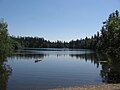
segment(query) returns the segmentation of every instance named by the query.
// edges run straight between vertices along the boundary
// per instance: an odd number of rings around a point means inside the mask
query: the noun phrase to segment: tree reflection
[[[101,75],[103,79],[103,82],[108,83],[120,83],[120,57],[112,56],[106,56],[107,58],[108,63],[102,63],[102,66]]]
[[[102,69],[100,70],[100,74],[102,78],[102,82],[107,83],[120,83],[120,55],[117,56],[113,55],[115,56],[111,55],[109,57],[109,55],[98,53],[92,53],[86,54],[88,53],[84,54],[73,54],[69,55],[72,57],[76,57],[76,58],[81,60],[84,59],[85,59],[86,63],[87,61],[91,61],[91,63],[94,63],[98,68],[100,64],[101,66]]]
[[[71,57],[76,57],[76,58],[81,60],[85,59],[86,63],[87,61],[91,61],[91,63],[93,63],[98,66],[97,67],[98,69],[99,65],[98,59],[96,53],[85,53],[83,54],[70,54]]]
[[[21,59],[29,59],[27,60],[32,59],[33,59],[42,58],[40,59],[45,58],[43,57],[48,55],[40,54],[14,54],[9,58],[14,59],[14,58]]]
[[[3,57],[4,56],[0,56],[0,90],[7,90],[7,85],[10,74],[11,76],[12,70],[10,66],[5,64],[5,56]]]
[[[37,59],[40,58],[38,59],[43,59],[45,55],[46,56],[49,54],[43,54],[43,53],[30,50],[26,51],[28,50],[19,50],[21,51],[17,51],[9,57],[12,59],[16,59],[14,58],[19,59],[28,59],[26,60],[33,59]]]

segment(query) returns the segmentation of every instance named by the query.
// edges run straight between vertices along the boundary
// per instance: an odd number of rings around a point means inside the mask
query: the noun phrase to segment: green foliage
[[[7,55],[11,53],[12,49],[12,45],[10,41],[10,39],[8,35],[8,33],[7,26],[8,26],[6,22],[5,23],[3,19],[1,19],[0,22],[0,54],[3,55]]]
[[[22,47],[20,43],[16,41],[11,39],[12,47],[13,50],[18,50],[22,49]]]
[[[114,13],[110,14],[110,15],[107,21],[105,22],[103,27],[101,31],[101,35],[99,41],[98,45],[99,44],[101,44],[97,46],[101,48],[98,49],[103,50],[104,50],[110,53],[118,53],[120,45],[120,18],[118,10],[117,9]]]
[[[50,42],[48,39],[48,41],[43,38],[35,37],[21,37],[17,36],[19,37],[12,36],[11,39],[16,41],[20,43],[22,46],[22,47],[33,48],[67,48],[68,44],[67,42],[58,41],[54,42]]]

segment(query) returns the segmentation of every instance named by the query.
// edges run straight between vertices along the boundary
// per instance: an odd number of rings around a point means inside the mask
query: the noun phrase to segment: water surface
[[[57,50],[45,50],[41,49],[43,50],[26,50],[20,51],[8,58],[6,59],[8,60],[6,63],[8,66],[9,64],[12,69],[12,73],[8,79],[7,90],[40,90],[56,88],[64,87],[77,86],[88,85],[101,84],[103,80],[101,77],[100,72],[102,68],[100,63],[97,60],[95,55],[92,51],[86,50],[74,50],[76,49],[70,50],[65,50],[61,49]]]

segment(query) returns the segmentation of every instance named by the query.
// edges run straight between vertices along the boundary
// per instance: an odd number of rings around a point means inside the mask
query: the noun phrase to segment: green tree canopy
[[[5,23],[3,19],[0,19],[0,55],[6,55],[10,54],[12,50],[12,46],[8,33],[8,29],[7,28],[8,26],[6,22]]]

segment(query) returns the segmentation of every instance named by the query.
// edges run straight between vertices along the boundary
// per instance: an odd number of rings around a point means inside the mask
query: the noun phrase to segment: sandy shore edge
[[[101,85],[91,85],[87,86],[75,87],[62,88],[52,89],[50,90],[120,90],[120,84],[103,84]]]

